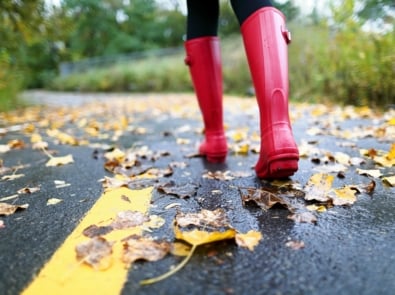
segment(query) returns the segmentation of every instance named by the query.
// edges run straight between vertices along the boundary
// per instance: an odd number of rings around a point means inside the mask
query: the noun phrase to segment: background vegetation
[[[55,7],[44,0],[1,0],[0,5],[0,110],[16,105],[18,92],[27,88],[47,88],[59,90],[88,91],[192,91],[186,67],[183,63],[183,50],[170,56],[153,56],[108,64],[68,75],[59,75],[60,63],[81,61],[91,58],[117,60],[119,56],[163,48],[182,48],[185,29],[185,17],[177,0],[169,1],[166,7],[153,0],[63,0]],[[307,16],[303,15],[291,0],[275,4],[286,14],[293,36],[293,42],[290,47],[290,74],[292,98],[303,101],[327,102],[384,107],[395,102],[395,37],[394,26],[395,6],[392,0],[348,0],[333,2],[325,15],[316,10]],[[224,88],[227,93],[243,95],[251,92],[251,82],[240,37],[238,25],[228,1],[221,1],[221,13],[220,32],[223,42],[224,78]]]

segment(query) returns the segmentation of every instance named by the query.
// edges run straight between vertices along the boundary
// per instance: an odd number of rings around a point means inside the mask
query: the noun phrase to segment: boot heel
[[[213,163],[224,163],[226,159],[226,153],[225,155],[221,154],[222,155],[206,155],[206,158],[208,162]]]
[[[293,175],[298,169],[298,160],[296,159],[292,159],[286,158],[288,159],[280,159],[273,162],[269,164],[269,173],[268,177],[271,178],[285,178]]]

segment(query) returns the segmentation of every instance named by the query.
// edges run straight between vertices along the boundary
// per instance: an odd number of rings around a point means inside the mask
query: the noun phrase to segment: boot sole
[[[274,158],[270,159],[265,171],[256,171],[259,178],[266,179],[282,179],[287,178],[293,175],[298,169],[298,165],[299,155],[293,153],[291,154],[283,154],[279,155]]]

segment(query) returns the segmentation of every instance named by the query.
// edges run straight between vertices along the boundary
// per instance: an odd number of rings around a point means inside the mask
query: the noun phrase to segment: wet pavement
[[[137,262],[129,269],[127,281],[123,287],[122,294],[391,294],[395,291],[395,189],[384,182],[382,178],[395,175],[395,167],[379,167],[367,157],[362,164],[348,166],[341,172],[328,169],[339,163],[326,163],[323,158],[340,151],[352,157],[361,157],[360,149],[389,150],[395,139],[392,132],[393,127],[386,123],[394,113],[387,113],[386,117],[362,115],[342,109],[304,105],[291,107],[294,133],[300,147],[308,140],[318,152],[305,155],[300,161],[300,170],[290,179],[304,190],[311,176],[322,171],[335,176],[333,187],[342,187],[346,185],[367,185],[373,180],[376,185],[373,192],[357,194],[357,202],[349,206],[329,206],[324,213],[313,212],[317,217],[317,223],[300,223],[289,219],[290,211],[279,204],[265,211],[250,202],[243,204],[240,195],[240,188],[267,188],[272,184],[255,178],[252,168],[258,155],[250,151],[246,154],[231,152],[237,147],[231,146],[226,164],[211,164],[198,157],[191,157],[201,136],[195,132],[201,126],[193,95],[156,94],[131,96],[124,94],[98,94],[82,95],[35,92],[24,94],[33,102],[48,105],[39,112],[56,126],[56,116],[74,114],[59,128],[79,137],[76,127],[85,115],[88,121],[115,119],[121,114],[134,114],[127,127],[121,134],[113,132],[110,137],[95,137],[97,142],[77,146],[61,144],[46,136],[50,150],[55,150],[58,155],[73,154],[74,164],[58,167],[44,167],[48,159],[41,151],[33,150],[29,141],[31,134],[26,132],[24,123],[2,117],[0,145],[4,145],[14,139],[22,139],[27,146],[1,153],[2,167],[11,167],[11,171],[2,171],[2,175],[24,173],[24,177],[0,181],[0,199],[14,194],[23,187],[41,187],[38,192],[18,196],[5,202],[16,204],[28,203],[29,207],[9,216],[0,216],[3,225],[0,229],[0,294],[9,295],[19,294],[27,286],[101,195],[103,188],[99,180],[111,175],[104,167],[103,153],[112,146],[122,149],[145,145],[152,151],[166,151],[169,155],[159,158],[153,165],[158,168],[166,168],[170,162],[187,163],[187,167],[175,169],[171,176],[160,178],[158,182],[174,181],[175,185],[194,184],[198,190],[188,198],[181,198],[154,190],[149,214],[159,215],[166,220],[165,225],[149,233],[157,239],[174,240],[172,221],[177,212],[196,212],[202,209],[224,209],[233,227],[240,232],[254,230],[262,233],[263,238],[253,251],[239,247],[232,241],[222,241],[201,246],[182,270],[165,280],[151,285],[141,286],[140,280],[161,275],[183,259],[170,255],[157,262]],[[225,118],[230,142],[234,144],[232,132],[241,128],[247,130],[249,139],[257,129],[257,110],[253,99],[227,98]],[[227,181],[202,177],[208,171],[228,171],[235,176]],[[380,169],[381,177],[370,177],[356,173],[357,169]],[[62,180],[71,185],[59,189],[54,184],[54,180]],[[46,205],[49,198],[63,199],[61,203],[51,206]],[[366,135],[368,126],[378,127],[370,135]],[[37,128],[45,135],[46,126],[37,124]],[[292,247],[290,242],[305,245],[299,249]],[[387,134],[376,132],[387,125]],[[94,111],[95,106],[103,105],[99,112]],[[170,105],[176,113],[165,111]],[[74,107],[72,111],[63,107]]]

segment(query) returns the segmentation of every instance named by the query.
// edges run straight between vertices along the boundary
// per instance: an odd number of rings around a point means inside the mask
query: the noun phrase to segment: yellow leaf
[[[50,205],[55,205],[63,201],[62,199],[53,198],[49,198],[51,199],[48,199],[46,204],[47,206]]]
[[[357,199],[355,195],[357,191],[347,186],[346,187],[335,189],[332,191],[336,194],[335,195],[331,195],[332,201],[334,205],[340,205],[338,206],[348,205],[352,205]]]
[[[51,157],[49,161],[46,164],[47,167],[59,166],[69,164],[74,162],[73,158],[71,154],[68,155],[59,157]]]
[[[248,154],[249,150],[250,147],[249,142],[242,142],[233,146],[234,153],[242,155],[244,155]]]
[[[176,140],[177,144],[181,145],[185,145],[190,144],[190,139],[184,138],[177,138]]]
[[[105,153],[104,155],[106,159],[111,160],[123,161],[125,158],[125,153],[119,149],[117,148],[113,150],[113,151]]]
[[[382,179],[383,183],[384,183],[391,186],[392,187],[394,187],[395,185],[395,175],[393,176],[385,177]]]
[[[37,133],[34,133],[32,134],[30,139],[31,143],[36,143],[41,142],[43,141],[41,135]]]
[[[262,238],[262,234],[260,232],[254,231],[250,231],[245,234],[239,233],[236,234],[235,239],[237,245],[243,247],[247,248],[251,251],[253,251],[255,247],[256,246],[257,246],[259,242]]]
[[[247,137],[247,129],[240,129],[235,131],[231,134],[231,138],[236,142],[239,142],[245,140]]]
[[[189,231],[181,231],[178,226],[175,225],[174,228],[175,238],[185,241],[194,246],[196,246],[214,242],[235,238],[236,232],[234,229],[229,229],[222,232],[218,231],[209,232],[196,229]]]
[[[395,158],[395,144],[394,142],[391,146],[391,147],[389,151],[386,156],[387,159],[390,160],[394,160]]]
[[[391,167],[395,165],[395,158],[389,158],[386,156],[377,156],[373,159],[376,164],[377,164],[384,167]]]
[[[322,173],[318,173],[311,176],[305,188],[305,200],[315,200],[323,202],[325,202],[329,200],[328,194],[331,189],[333,181],[334,181],[334,176],[332,175]]]
[[[370,177],[378,178],[382,176],[382,174],[380,170],[378,169],[372,169],[368,170],[362,169],[357,168],[356,170],[358,174],[363,175],[372,176]]]
[[[320,205],[312,204],[313,205],[309,205],[305,207],[310,211],[315,211],[321,213],[327,211],[326,207],[324,205]]]
[[[191,251],[191,246],[187,244],[180,242],[175,242],[172,244],[171,251],[170,249],[171,254],[175,255],[176,256],[188,256]]]

